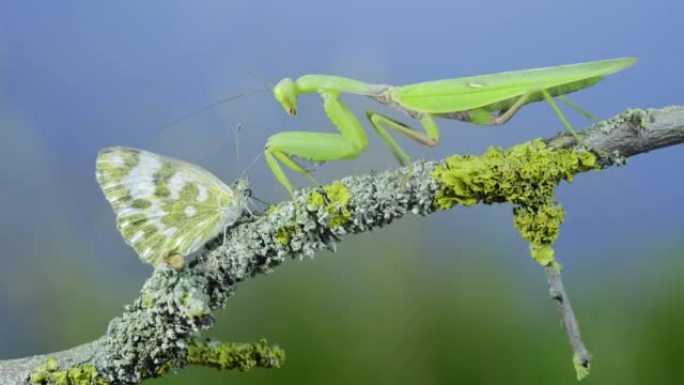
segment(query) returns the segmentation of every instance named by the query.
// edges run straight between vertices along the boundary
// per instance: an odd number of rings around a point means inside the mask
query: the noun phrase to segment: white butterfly
[[[244,180],[238,180],[232,189],[208,171],[198,166],[176,159],[138,149],[125,147],[107,147],[98,152],[96,164],[96,178],[117,216],[117,226],[126,242],[135,249],[142,260],[155,266],[164,263],[176,268],[183,266],[185,256],[197,250],[240,217],[248,202],[248,183]]]

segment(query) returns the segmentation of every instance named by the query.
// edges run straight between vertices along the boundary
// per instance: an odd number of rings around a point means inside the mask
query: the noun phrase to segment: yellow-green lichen
[[[556,150],[548,148],[542,139],[515,146],[509,150],[491,147],[481,156],[457,155],[447,158],[443,164],[435,168],[433,175],[442,185],[433,204],[438,209],[447,209],[455,205],[469,206],[479,202],[488,203],[510,202],[516,204],[531,206],[544,201],[553,196],[556,185],[562,179],[570,181],[575,174],[592,169],[598,169],[597,159],[592,153],[584,151]]]
[[[58,362],[55,358],[50,357],[42,364],[36,367],[30,374],[30,383],[34,385],[109,385],[98,373],[94,365],[90,364],[86,364],[69,368],[61,371]]]
[[[155,376],[158,377],[162,377],[170,373],[173,368],[173,366],[169,363],[164,363],[157,367],[156,370]]]
[[[347,222],[351,217],[351,213],[346,206],[351,201],[352,195],[345,185],[339,182],[335,182],[323,187],[323,193],[318,191],[314,191],[307,197],[307,205],[316,208],[324,208],[328,215],[327,224],[331,228],[340,226]]]
[[[535,206],[519,206],[514,208],[514,226],[519,231],[523,238],[529,242],[531,255],[533,259],[543,266],[554,263],[554,251],[551,246],[558,236],[560,232],[560,227],[564,220],[565,213],[561,205],[556,202],[549,201]]]
[[[578,380],[582,380],[587,377],[590,373],[590,369],[587,363],[583,362],[583,360],[577,355],[573,355],[573,364],[576,371],[577,379]]]
[[[625,121],[629,122],[633,125],[643,129],[647,126],[650,118],[649,112],[644,110],[631,108],[623,112],[621,115]]]
[[[273,205],[269,205],[267,209],[264,211],[264,215],[270,215],[275,213],[279,210],[279,206],[277,205],[271,204]]]
[[[277,232],[277,236],[276,239],[279,244],[284,245],[284,246],[289,244],[292,239],[292,229],[283,228],[279,228]]]
[[[141,305],[145,308],[151,308],[154,304],[154,298],[150,295],[147,293],[143,293],[141,296]]]
[[[256,367],[267,368],[277,368],[281,367],[285,359],[285,352],[277,346],[269,346],[266,339],[261,339],[255,343],[223,343],[216,341],[194,341],[188,345],[187,363],[221,369],[238,369],[244,372]]]
[[[317,208],[323,206],[325,203],[325,199],[323,195],[319,192],[318,191],[314,191],[308,196],[307,200],[307,204],[313,207]]]
[[[545,266],[554,262],[554,254],[551,245],[556,240],[564,215],[562,207],[554,201],[555,188],[560,180],[571,181],[575,174],[589,170],[599,168],[596,156],[585,150],[556,150],[550,148],[540,139],[534,141],[516,146],[508,150],[491,147],[481,156],[464,155],[450,157],[433,171],[433,177],[442,184],[432,205],[437,209],[448,209],[455,205],[469,206],[481,202],[487,204],[506,202],[515,203],[514,216],[514,224],[521,234],[530,244],[531,254],[536,261]]]

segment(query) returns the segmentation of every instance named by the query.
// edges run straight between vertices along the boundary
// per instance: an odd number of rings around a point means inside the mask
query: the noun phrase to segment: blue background
[[[160,131],[159,127],[201,106],[236,93],[267,88],[282,77],[316,73],[343,75],[377,83],[398,84],[624,56],[639,56],[639,64],[573,96],[573,100],[606,119],[628,107],[661,107],[682,102],[682,2],[674,0],[632,1],[321,1],[5,1],[0,1],[0,323],[0,358],[10,358],[59,350],[96,338],[138,291],[150,271],[123,242],[114,225],[114,217],[94,178],[94,159],[99,148],[112,145],[136,146],[198,163],[230,182],[257,155],[270,135],[285,130],[332,131],[316,95],[303,95],[297,118],[288,117],[268,92],[250,95],[196,115]],[[541,271],[529,258],[526,245],[512,227],[510,205],[457,209],[423,218],[408,218],[385,229],[344,240],[337,255],[323,253],[313,261],[287,263],[271,276],[244,283],[211,334],[224,340],[251,341],[265,335],[284,346],[290,355],[284,369],[244,374],[195,369],[158,382],[171,384],[199,379],[245,383],[321,382],[332,383],[456,383],[574,383],[569,350],[549,300]],[[560,186],[558,197],[568,212],[556,249],[589,346],[596,356],[596,369],[588,383],[677,383],[682,377],[682,301],[684,207],[682,203],[682,146],[633,157],[626,166],[579,176],[573,184]],[[401,140],[412,156],[439,159],[451,153],[480,153],[491,145],[508,146],[563,129],[547,104],[530,105],[504,127],[481,127],[441,119],[442,143],[431,149]],[[370,148],[357,159],[324,164],[315,174],[322,181],[397,165],[370,129]],[[261,160],[247,173],[259,198],[273,202],[288,198]],[[347,95],[343,98],[360,116],[366,108],[385,110],[369,100]],[[240,124],[240,161],[235,160],[234,126]],[[588,123],[570,112],[571,122],[581,128]],[[292,177],[301,186],[308,182]]]

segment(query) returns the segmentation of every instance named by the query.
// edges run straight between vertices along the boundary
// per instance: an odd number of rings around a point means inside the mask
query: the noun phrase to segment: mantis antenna
[[[251,77],[258,81],[266,84],[269,88],[269,90],[273,88],[274,86],[274,84],[267,79],[259,75],[254,72],[250,71],[246,71],[246,74]]]
[[[251,95],[264,92],[271,92],[270,88],[261,88],[259,89],[251,90],[220,99],[215,101],[196,109],[189,112],[184,115],[165,124],[159,127],[155,131],[155,135],[166,129],[190,118],[202,112],[206,111],[233,100],[241,98],[245,96]]]

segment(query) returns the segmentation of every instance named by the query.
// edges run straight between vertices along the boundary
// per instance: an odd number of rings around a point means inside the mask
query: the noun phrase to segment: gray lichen
[[[239,282],[254,275],[266,272],[290,258],[312,257],[317,250],[332,248],[343,235],[367,231],[386,225],[408,213],[424,215],[434,211],[434,199],[440,187],[433,175],[437,162],[418,162],[409,167],[391,171],[346,178],[336,187],[301,192],[296,202],[284,203],[257,217],[246,219],[232,228],[225,242],[219,237],[207,245],[197,260],[184,270],[157,269],[145,285],[140,298],[126,308],[123,315],[113,320],[105,336],[93,342],[54,355],[63,371],[92,362],[104,379],[118,383],[137,383],[142,379],[160,375],[187,365],[188,346],[200,332],[213,324],[212,312],[223,307]],[[617,151],[624,157],[684,142],[684,107],[673,107],[648,112],[646,119],[634,119],[644,114],[627,113],[615,129],[594,128],[582,133],[582,137],[592,148],[604,151]],[[46,356],[0,362],[0,382],[4,384],[25,384],[32,370],[45,362]],[[544,141],[551,148],[573,148],[574,139],[566,135]]]
[[[336,189],[320,190],[305,190],[300,193],[296,202],[287,202],[271,209],[267,215],[262,216],[245,226],[238,226],[231,231],[224,244],[218,240],[206,247],[193,270],[202,272],[210,281],[212,301],[212,308],[221,308],[237,283],[258,273],[266,273],[289,258],[311,258],[317,250],[332,249],[343,235],[368,231],[388,224],[409,212],[425,215],[433,210],[432,202],[439,186],[431,174],[436,162],[418,162],[409,167],[357,177],[348,177],[341,180]],[[323,203],[319,204],[318,197],[323,197]],[[341,192],[339,186],[343,186],[345,193]]]
[[[409,212],[423,215],[432,211],[432,201],[439,186],[431,175],[435,162],[418,162],[407,168],[345,179],[324,189],[301,191],[296,202],[284,203],[255,218],[247,218],[229,232],[224,244],[222,235],[207,245],[198,259],[190,268],[179,271],[162,267],[157,269],[145,285],[138,300],[126,307],[123,315],[111,322],[105,341],[105,349],[97,366],[107,380],[136,383],[143,379],[157,376],[186,365],[188,344],[200,331],[213,325],[212,311],[222,308],[240,281],[260,273],[266,273],[289,258],[311,258],[317,250],[334,248],[335,243],[346,234],[362,232],[386,225]]]
[[[144,286],[139,299],[125,308],[124,314],[111,322],[108,330],[103,357],[98,366],[107,379],[135,383],[144,378],[155,377],[173,368],[181,367],[186,364],[187,342],[201,330],[213,325],[209,303],[209,298],[202,290],[207,283],[205,278],[189,270],[177,271],[163,266],[158,268]]]

